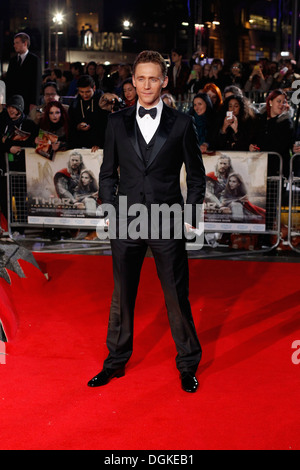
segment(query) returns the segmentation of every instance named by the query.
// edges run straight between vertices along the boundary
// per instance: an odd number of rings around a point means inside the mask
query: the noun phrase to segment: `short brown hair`
[[[27,46],[29,49],[30,43],[30,36],[27,34],[23,32],[19,32],[21,33],[17,33],[14,37],[14,38],[18,38],[19,37],[23,43],[27,42]]]
[[[135,60],[134,64],[133,65],[133,76],[135,73],[135,71],[138,64],[143,63],[155,63],[159,65],[161,69],[164,79],[167,75],[167,67],[166,63],[164,59],[159,52],[148,50],[139,53]]]

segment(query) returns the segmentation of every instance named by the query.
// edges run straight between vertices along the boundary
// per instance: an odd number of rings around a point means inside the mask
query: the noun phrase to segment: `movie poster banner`
[[[96,227],[99,223],[99,218],[95,216],[99,205],[98,196],[98,176],[103,157],[103,149],[92,153],[90,149],[74,149],[62,152],[56,152],[53,161],[39,154],[32,148],[26,148],[26,175],[28,202],[28,224],[64,227]]]
[[[266,229],[266,205],[267,183],[267,171],[268,153],[236,152],[225,152],[217,152],[212,155],[203,155],[203,160],[206,172],[206,192],[204,208],[204,216],[205,230],[209,231],[256,232],[264,232]]]

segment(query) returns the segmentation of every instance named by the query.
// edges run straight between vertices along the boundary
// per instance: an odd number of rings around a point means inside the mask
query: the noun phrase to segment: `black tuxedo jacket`
[[[40,59],[33,53],[29,52],[23,62],[21,66],[18,63],[18,56],[13,57],[10,61],[9,64],[6,77],[6,94],[7,98],[17,94],[23,97],[25,104],[25,113],[28,114],[30,104],[38,105],[41,92],[42,75]]]
[[[136,105],[109,115],[105,139],[104,156],[99,179],[99,195],[103,203],[118,204],[118,196],[127,196],[127,206],[137,203],[154,204],[166,204],[171,205],[177,203],[183,205],[183,199],[180,186],[180,173],[183,163],[185,164],[187,179],[187,198],[186,203],[194,205],[203,203],[205,192],[205,171],[197,137],[192,117],[171,108],[164,104],[160,123],[155,135],[155,139],[150,158],[147,165],[144,162],[138,142],[137,134]]]

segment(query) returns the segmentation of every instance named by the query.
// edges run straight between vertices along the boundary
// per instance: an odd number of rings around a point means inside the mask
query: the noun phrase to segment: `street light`
[[[58,30],[58,26],[62,25],[64,20],[64,14],[61,12],[56,12],[53,17],[53,22],[55,25],[55,64],[57,67],[58,63],[58,36],[59,32]],[[59,33],[62,34],[64,33]]]
[[[129,20],[124,20],[123,22],[123,26],[125,30],[129,30],[132,26],[132,22]]]
[[[57,24],[57,25],[61,25],[63,22],[64,16],[61,12],[57,12],[54,16],[53,18],[53,22]]]

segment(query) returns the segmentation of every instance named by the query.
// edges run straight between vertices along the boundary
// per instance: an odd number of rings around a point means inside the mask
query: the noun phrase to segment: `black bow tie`
[[[145,109],[144,107],[140,106],[139,109],[139,115],[142,119],[146,114],[150,114],[150,115],[154,120],[157,114],[157,108]]]

